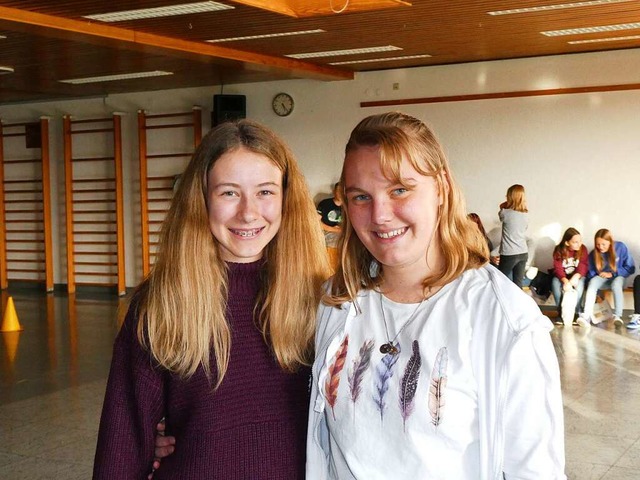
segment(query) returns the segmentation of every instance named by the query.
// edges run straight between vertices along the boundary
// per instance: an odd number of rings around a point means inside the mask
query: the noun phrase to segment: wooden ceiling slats
[[[234,6],[233,10],[113,23],[89,21],[83,15],[178,4],[175,0],[63,0],[3,0],[0,9],[0,34],[8,37],[0,40],[0,65],[14,66],[15,74],[0,76],[0,101],[24,101],[49,94],[50,98],[114,93],[149,88],[173,88],[208,84],[278,80],[286,78],[314,78],[314,68],[357,72],[384,69],[629,48],[640,48],[640,40],[636,40],[570,45],[568,41],[640,34],[640,29],[557,37],[543,36],[540,31],[639,22],[640,1],[511,15],[491,16],[489,11],[562,3],[562,0],[412,0],[414,6],[359,13],[352,13],[297,19],[225,0],[219,1]],[[72,21],[97,31],[131,31],[139,46],[119,40],[87,39],[86,33],[74,34],[21,26],[2,17],[4,7],[61,18],[61,24]],[[131,70],[171,70],[174,75],[149,79],[102,83],[97,85],[63,85],[58,79],[121,73]],[[284,57],[289,54],[368,47],[392,44],[403,49],[398,51],[313,58],[299,61]],[[204,43],[209,39],[296,31],[322,29],[325,33],[219,43]],[[330,62],[394,57],[429,53],[430,58],[349,64],[336,69],[329,67]],[[237,51],[240,60],[219,58],[215,52]],[[30,93],[24,86],[33,84]]]

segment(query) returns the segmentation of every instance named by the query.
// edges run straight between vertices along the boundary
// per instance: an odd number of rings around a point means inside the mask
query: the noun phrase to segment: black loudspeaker
[[[226,121],[232,121],[246,118],[246,95],[234,95],[220,94],[214,96],[212,116],[212,126],[215,126]]]
[[[41,148],[41,126],[40,121],[36,123],[28,123],[25,127],[26,148]]]

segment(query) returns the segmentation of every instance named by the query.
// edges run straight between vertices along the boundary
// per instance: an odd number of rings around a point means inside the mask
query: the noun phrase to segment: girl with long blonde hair
[[[454,478],[458,480],[516,478],[526,471],[531,478],[564,479],[563,425],[559,370],[548,332],[550,325],[533,300],[488,264],[489,250],[478,228],[466,218],[465,204],[443,151],[431,130],[421,120],[396,112],[368,116],[355,127],[347,144],[340,186],[343,205],[343,232],[339,243],[340,265],[319,308],[307,441],[307,480],[394,478]]]
[[[116,343],[101,421],[93,478],[143,478],[152,470],[156,425],[165,417],[167,433],[176,439],[177,448],[154,474],[154,478],[241,478],[304,479],[304,445],[306,417],[308,365],[313,355],[314,316],[322,283],[330,272],[314,206],[303,177],[289,149],[273,132],[254,122],[243,120],[214,127],[203,139],[185,171],[163,225],[159,250],[152,271],[137,289]]]
[[[625,279],[635,272],[635,267],[633,259],[629,252],[628,248],[623,242],[615,241],[609,229],[602,228],[596,232],[594,238],[594,248],[589,255],[588,286],[585,294],[584,311],[577,320],[582,327],[588,327],[593,320],[593,311],[598,291],[609,289],[613,291],[614,305],[614,314],[613,319],[615,327],[624,325],[622,314],[624,301],[623,292]],[[630,328],[634,328],[633,324]]]
[[[500,205],[499,217],[502,224],[502,235],[501,239],[499,269],[513,281],[521,289],[528,257],[528,249],[526,237],[526,232],[528,225],[528,212],[524,186],[515,184],[508,188],[506,195],[506,201]]]

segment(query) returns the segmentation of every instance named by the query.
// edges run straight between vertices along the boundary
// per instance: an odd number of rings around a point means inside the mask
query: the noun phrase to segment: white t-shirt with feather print
[[[444,287],[421,305],[396,303],[374,291],[369,291],[358,298],[363,314],[349,318],[340,332],[331,340],[322,370],[318,378],[320,392],[325,398],[325,411],[329,432],[332,477],[340,480],[353,478],[365,480],[407,478],[414,480],[476,480],[479,462],[479,432],[477,386],[473,373],[470,348],[473,321],[469,314],[457,315],[456,303],[465,302],[465,289],[457,288],[460,277]],[[400,350],[398,354],[382,353],[379,348],[399,333],[395,341]],[[407,323],[415,311],[415,318]]]

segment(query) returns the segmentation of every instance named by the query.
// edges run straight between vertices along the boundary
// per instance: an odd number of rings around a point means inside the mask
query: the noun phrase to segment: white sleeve
[[[505,399],[504,422],[504,475],[506,480],[565,480],[564,467],[565,466],[563,409],[559,369],[556,355],[548,332],[539,328],[524,333],[516,342],[509,358],[507,395]]]

